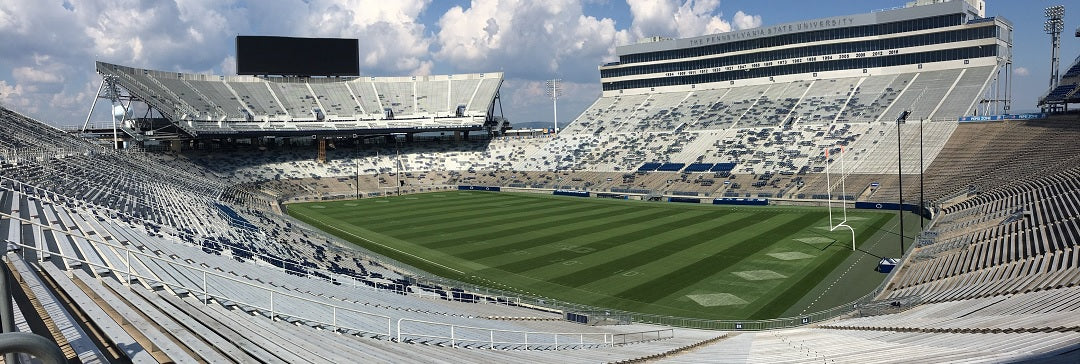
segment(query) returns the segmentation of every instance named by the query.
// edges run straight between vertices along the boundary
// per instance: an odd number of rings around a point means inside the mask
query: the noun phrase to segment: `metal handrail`
[[[400,343],[404,337],[416,337],[446,339],[451,340],[451,345],[456,347],[458,342],[489,343],[489,349],[494,349],[495,344],[525,345],[526,350],[531,346],[553,344],[557,351],[560,344],[558,340],[559,335],[568,336],[577,336],[579,339],[577,343],[567,342],[562,343],[568,345],[585,345],[584,337],[589,336],[599,336],[603,338],[603,343],[589,342],[589,344],[601,344],[605,346],[614,346],[613,333],[594,332],[578,333],[552,332],[538,332],[518,330],[494,329],[452,324],[415,319],[401,318],[397,324],[397,339]],[[449,336],[402,332],[402,324],[407,322],[449,327]],[[455,332],[456,329],[482,330],[489,332],[489,340],[470,339],[458,337]],[[506,341],[495,341],[494,333],[523,334],[524,342]],[[554,336],[554,342],[528,342],[529,335],[538,336]]]
[[[27,353],[47,364],[58,364],[67,363],[67,358],[59,346],[54,342],[42,336],[26,332],[11,332],[0,334],[0,354],[21,353]]]
[[[618,344],[624,344],[642,341],[651,340],[669,339],[674,337],[674,329],[671,328],[667,329],[663,329],[630,333],[624,333],[614,334],[612,339],[613,345]],[[625,338],[636,335],[640,338],[637,340],[628,340]],[[620,337],[624,340],[617,342],[615,341],[615,337]],[[646,339],[646,335],[650,335],[650,338]],[[654,339],[651,334],[656,334]],[[667,332],[667,336],[663,334]]]

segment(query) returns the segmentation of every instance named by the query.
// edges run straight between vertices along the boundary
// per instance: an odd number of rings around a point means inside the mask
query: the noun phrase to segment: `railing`
[[[613,335],[612,339],[613,345],[622,345],[636,342],[660,340],[665,339],[669,339],[674,337],[674,329],[659,329],[661,330],[656,330],[631,333],[622,333]]]
[[[515,347],[523,346],[525,351],[533,347],[550,346],[558,351],[561,344],[564,348],[590,346],[614,346],[613,333],[575,333],[535,332],[514,330],[492,329],[402,318],[398,320],[396,337],[399,342],[412,338],[422,338],[450,340],[451,346],[457,347],[459,343],[466,343],[486,344],[489,349],[493,349],[498,345],[502,347],[510,346]],[[443,334],[427,334],[403,330],[403,326],[408,328],[410,323],[414,326],[434,326],[445,330]],[[570,340],[559,341],[560,336],[570,338]],[[586,341],[586,337],[601,339],[599,341],[593,340]],[[517,340],[505,338],[521,338]],[[499,335],[497,340],[495,334]],[[486,333],[487,337],[482,336]]]
[[[11,332],[0,334],[0,352],[7,359],[12,358],[9,353],[27,353],[32,355],[38,359],[43,363],[50,364],[57,364],[66,363],[67,359],[65,355],[58,345],[44,337],[32,333],[22,332]]]

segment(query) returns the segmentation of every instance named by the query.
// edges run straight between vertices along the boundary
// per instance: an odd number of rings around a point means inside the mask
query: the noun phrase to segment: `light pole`
[[[396,195],[399,196],[401,195],[401,187],[402,185],[400,173],[401,173],[402,165],[400,158],[400,149],[401,141],[396,139],[396,151],[395,164],[396,172],[395,170],[396,184]]]
[[[1044,31],[1051,35],[1052,51],[1050,87],[1052,89],[1056,87],[1058,82],[1058,73],[1060,58],[1059,54],[1060,44],[1060,35],[1064,28],[1064,20],[1063,22],[1064,9],[1064,5],[1056,5],[1045,8],[1045,16],[1047,19],[1044,25]]]
[[[901,123],[905,123],[910,111],[904,110],[896,120],[897,136],[898,177],[899,197],[899,218],[900,230],[899,234],[900,240],[900,257],[904,256],[904,241],[905,237],[904,224],[904,218],[903,214],[904,208],[903,200],[902,167],[901,138]]]
[[[354,141],[355,145],[355,159],[356,173],[355,177],[356,179],[355,183],[356,185],[356,194],[355,199],[359,200],[360,196],[360,167],[359,163],[360,159],[360,140],[356,134],[353,134]]]
[[[557,100],[560,95],[561,97],[561,79],[556,78],[546,82],[547,86],[547,95],[551,97],[553,102],[554,130],[555,135],[557,135],[559,131],[557,120]]]

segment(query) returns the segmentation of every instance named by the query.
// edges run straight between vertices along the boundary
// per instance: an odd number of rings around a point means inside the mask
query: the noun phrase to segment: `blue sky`
[[[557,75],[565,81],[565,96],[560,100],[559,121],[567,123],[600,95],[597,65],[613,60],[614,47],[648,36],[686,37],[816,18],[860,13],[905,5],[905,0],[847,0],[810,2],[805,0],[484,0],[462,1],[422,0],[186,0],[164,1],[116,0],[0,0],[0,104],[57,125],[81,124],[100,79],[93,71],[93,61],[98,60],[151,69],[199,73],[234,74],[235,64],[233,38],[236,34],[344,37],[360,38],[362,74],[386,76],[504,71],[503,106],[512,122],[551,121],[551,102],[544,97],[543,81]],[[1042,30],[1043,8],[1060,2],[988,0],[987,15],[1003,15],[1015,24],[1014,111],[1033,111],[1037,97],[1048,89],[1050,42]],[[1080,9],[1066,7],[1066,33],[1063,39],[1063,67],[1067,67],[1080,52],[1080,39],[1073,37]],[[103,107],[92,119],[105,121],[107,113]]]

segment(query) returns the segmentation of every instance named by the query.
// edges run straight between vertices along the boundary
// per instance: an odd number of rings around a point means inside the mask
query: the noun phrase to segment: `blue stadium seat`
[[[715,166],[711,163],[692,163],[685,168],[682,172],[706,172]]]
[[[661,167],[662,163],[654,162],[649,162],[651,163],[646,163],[639,167],[638,170],[640,172],[646,172],[655,171],[659,168]]]
[[[736,167],[736,163],[717,163],[709,170],[712,172],[728,172],[732,171]]]
[[[665,163],[660,166],[656,171],[665,171],[676,172],[681,170],[685,167],[686,163],[672,163],[668,162],[670,163]]]

